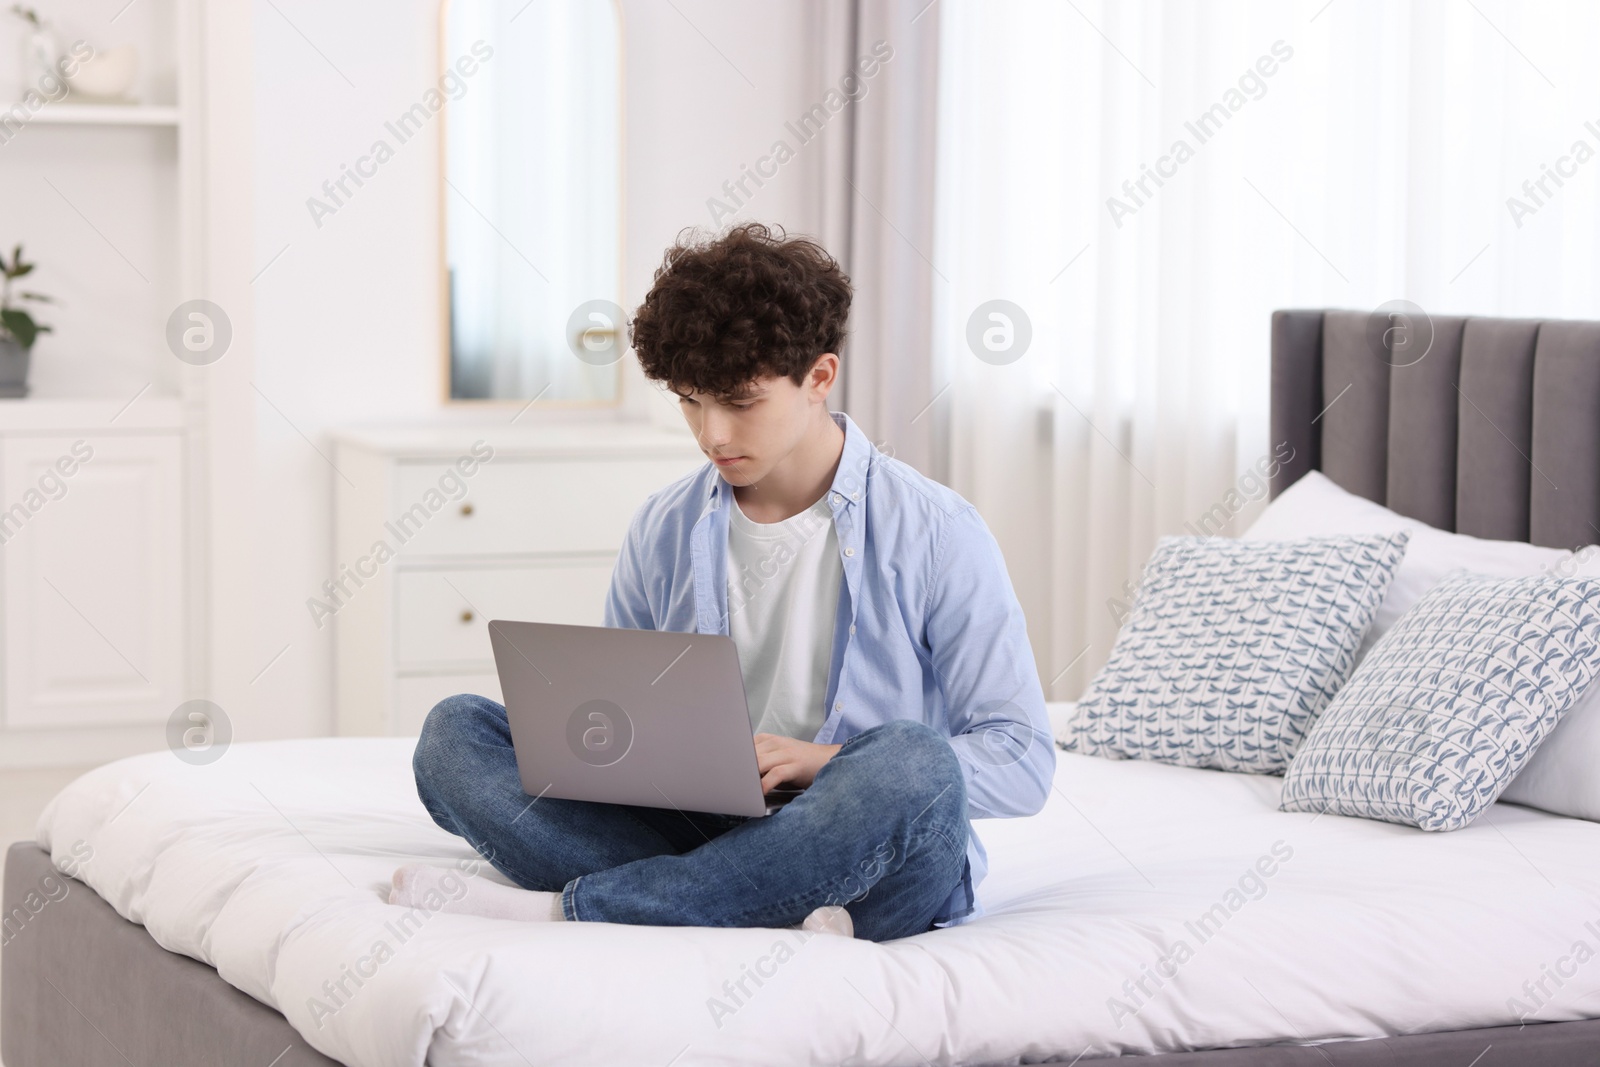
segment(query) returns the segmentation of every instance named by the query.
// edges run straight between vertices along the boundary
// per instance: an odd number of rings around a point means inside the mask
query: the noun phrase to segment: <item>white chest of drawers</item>
[[[457,692],[474,692],[501,699],[485,622],[491,617],[600,626],[611,570],[634,512],[649,494],[705,462],[689,435],[626,424],[587,424],[533,429],[499,426],[346,431],[336,435],[335,569],[318,604],[308,605],[318,623],[335,628],[337,730],[343,735],[414,734],[435,702]]]

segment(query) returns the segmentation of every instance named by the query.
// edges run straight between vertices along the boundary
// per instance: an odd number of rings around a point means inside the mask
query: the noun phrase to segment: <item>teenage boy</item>
[[[852,293],[850,281],[819,244],[748,222],[711,241],[671,247],[632,325],[632,341],[646,374],[671,389],[709,464],[651,496],[637,512],[618,558],[605,609],[606,626],[730,635],[736,644],[748,699],[763,790],[800,789],[798,798],[761,819],[526,796],[520,787],[505,709],[480,695],[453,696],[431,709],[413,760],[419,795],[438,825],[466,839],[521,890],[481,881],[450,908],[515,918],[670,925],[805,927],[883,941],[979,915],[974,888],[985,872],[985,853],[968,819],[1025,816],[1041,809],[1051,787],[1055,752],[1025,625],[998,546],[973,507],[952,491],[878,451],[848,416],[829,411]],[[392,901],[418,903],[449,869],[406,866],[395,873]]]

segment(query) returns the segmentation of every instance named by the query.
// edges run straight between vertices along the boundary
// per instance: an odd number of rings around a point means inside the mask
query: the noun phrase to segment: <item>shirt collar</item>
[[[845,441],[839,464],[830,488],[829,501],[835,513],[864,501],[867,493],[870,469],[877,450],[850,417],[842,412],[829,412],[832,417],[845,433]]]

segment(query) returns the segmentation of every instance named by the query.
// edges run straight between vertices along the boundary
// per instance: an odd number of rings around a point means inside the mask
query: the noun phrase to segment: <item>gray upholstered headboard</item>
[[[1432,342],[1419,360],[1399,358],[1373,337],[1372,312],[1283,310],[1273,313],[1271,327],[1271,441],[1294,449],[1272,480],[1273,497],[1311,469],[1318,469],[1345,489],[1436,527],[1482,537],[1569,548],[1600,542],[1600,322],[1431,316]]]

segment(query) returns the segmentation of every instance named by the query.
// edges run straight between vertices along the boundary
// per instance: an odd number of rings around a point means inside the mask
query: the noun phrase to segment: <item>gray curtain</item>
[[[934,189],[939,33],[939,10],[931,0],[827,0],[815,6],[817,25],[813,38],[825,83],[834,84],[881,40],[894,51],[867,83],[868,91],[846,110],[848,121],[824,141],[820,187],[821,240],[838,256],[855,285],[850,334],[842,354],[844,369],[836,407],[847,412],[880,447],[941,482],[948,478],[948,393],[941,395],[932,360],[932,287],[940,282],[933,264]]]

